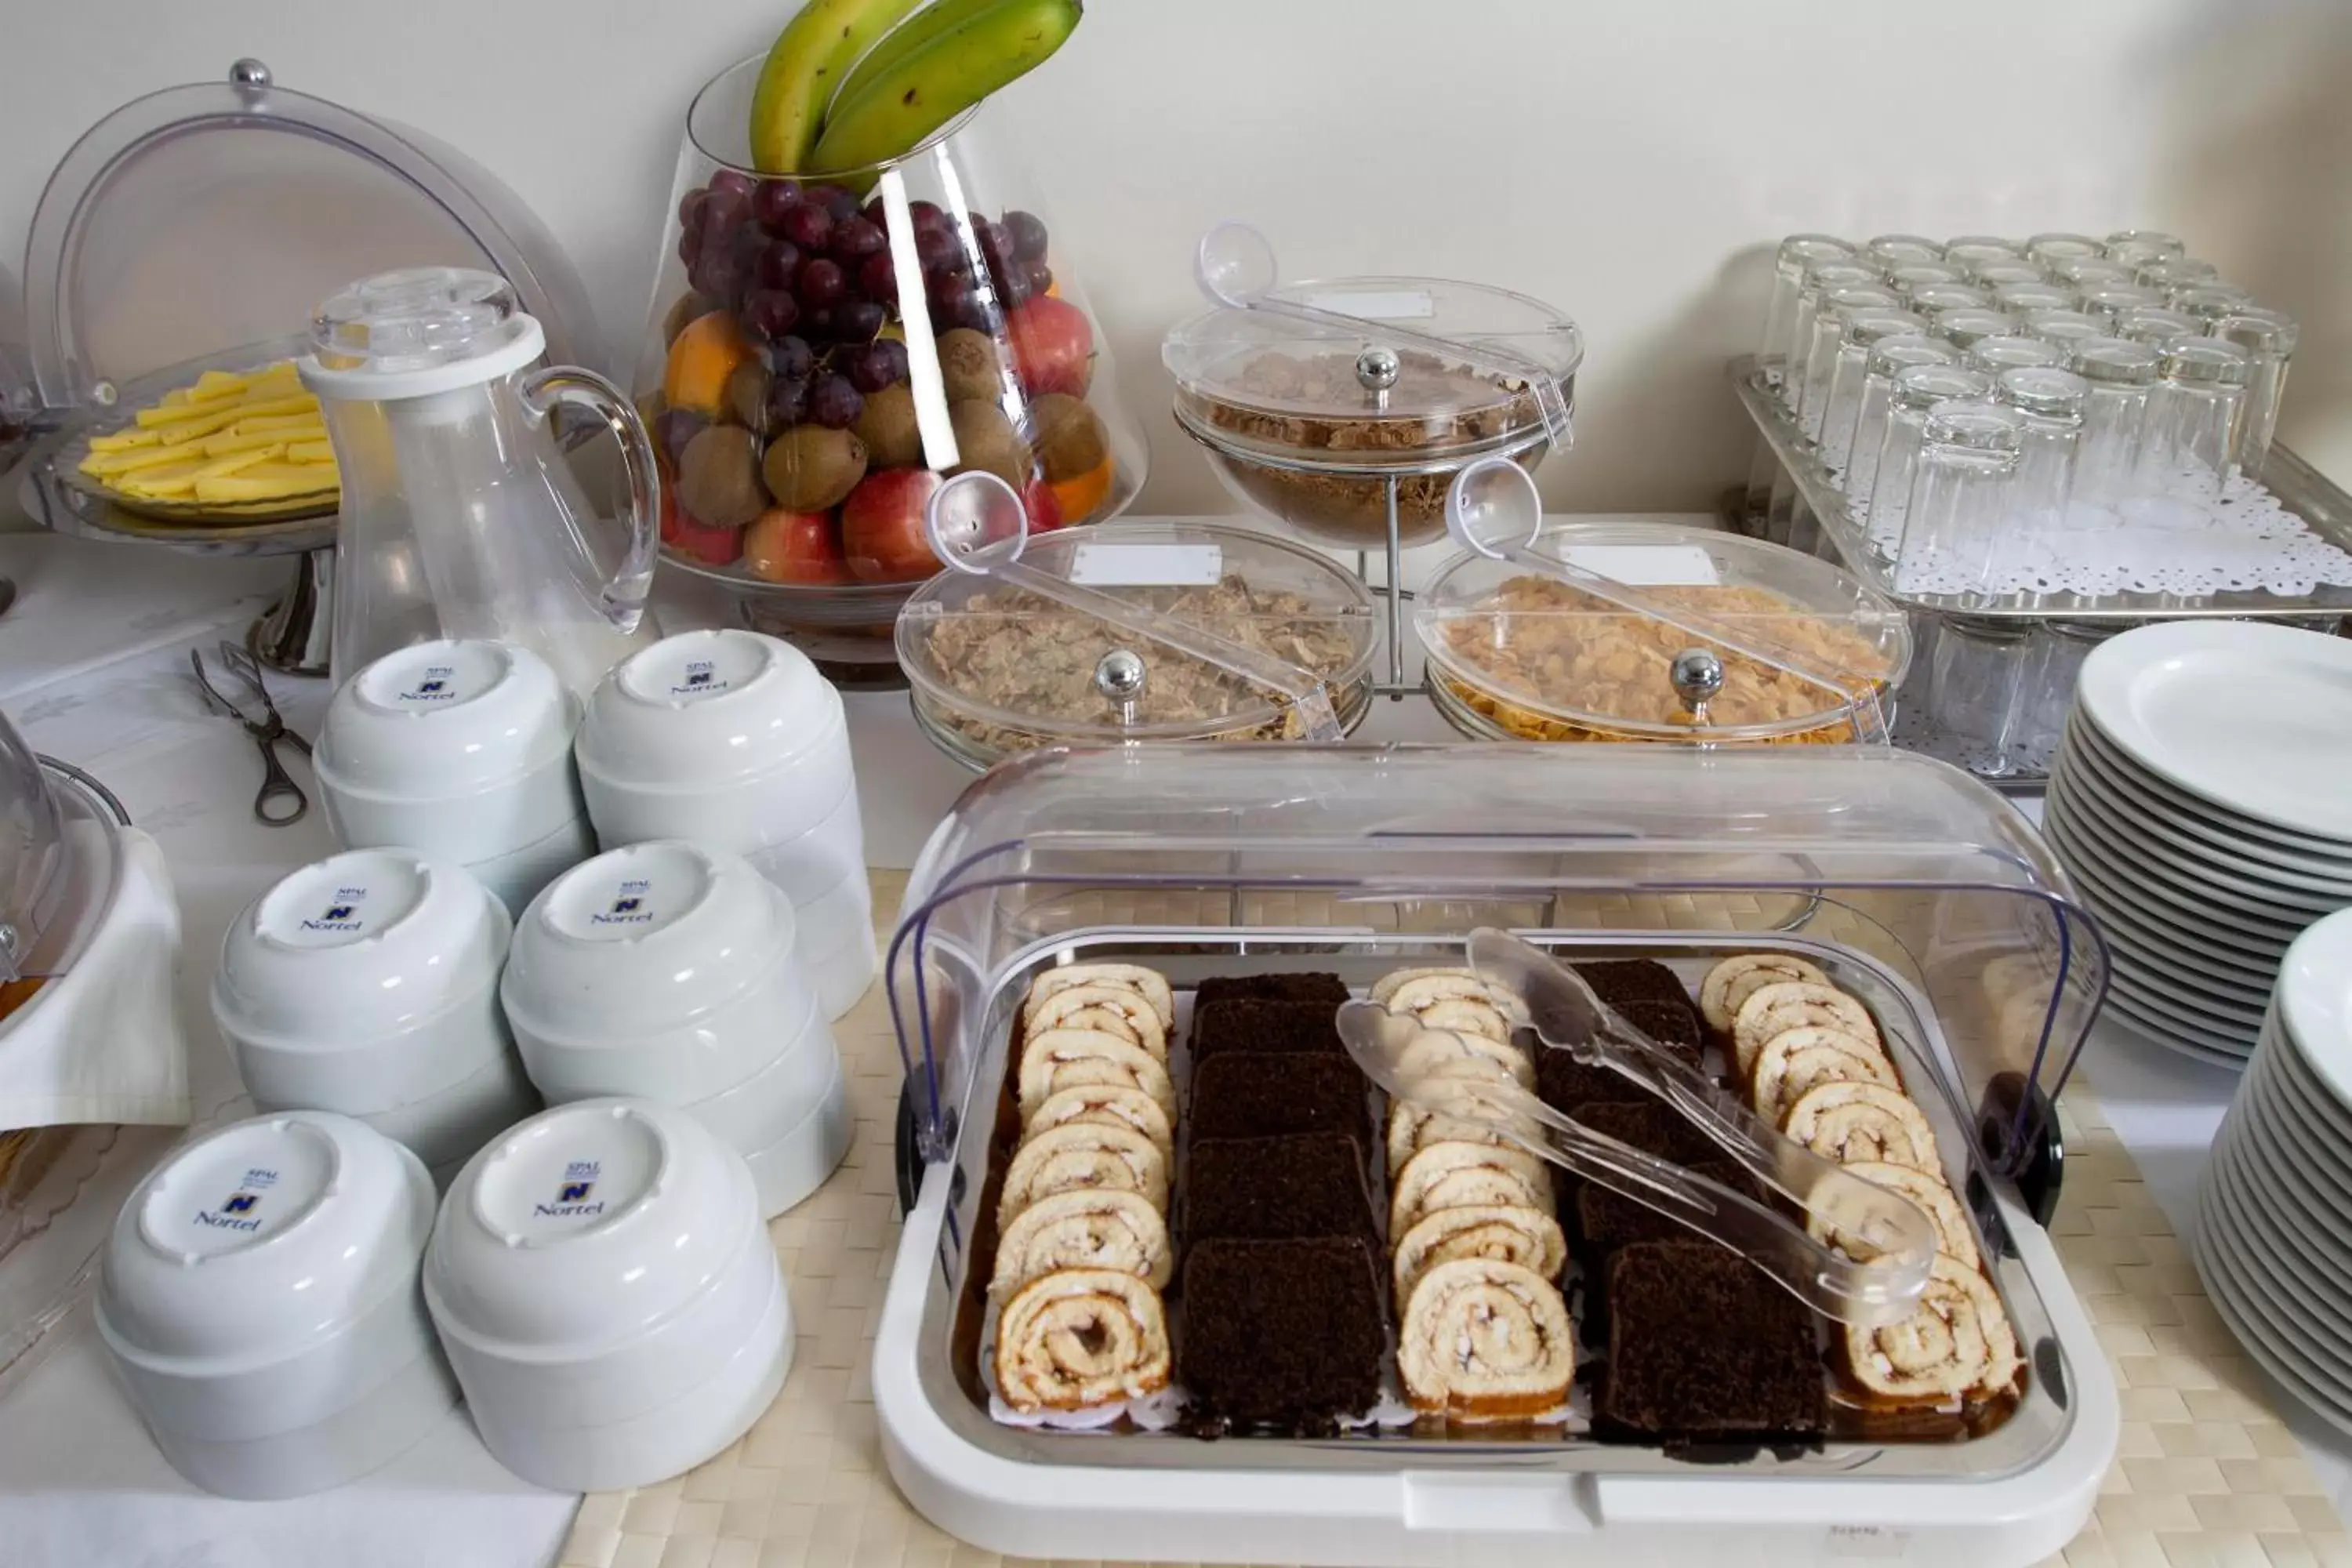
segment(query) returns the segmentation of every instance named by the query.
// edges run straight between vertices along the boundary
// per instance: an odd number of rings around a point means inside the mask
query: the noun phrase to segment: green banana
[[[994,0],[971,6],[955,0],[960,16],[902,53],[886,73],[856,73],[865,79],[854,98],[845,91],[827,116],[809,165],[819,171],[855,170],[904,155],[960,113],[1045,60],[1067,39],[1082,16],[1082,0]]]
[[[809,0],[780,33],[761,70],[751,110],[750,134],[753,165],[765,174],[791,174],[805,167],[821,126],[824,108],[856,60],[911,12],[922,0]]]
[[[932,0],[885,35],[850,68],[832,99],[827,116],[859,98],[877,79],[894,72],[900,63],[938,38],[945,31],[966,23],[1001,4],[1003,0]]]

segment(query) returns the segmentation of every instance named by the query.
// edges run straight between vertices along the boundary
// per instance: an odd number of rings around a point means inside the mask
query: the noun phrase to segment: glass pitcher
[[[339,682],[383,654],[434,637],[500,639],[530,647],[545,658],[570,687],[584,696],[617,659],[658,637],[645,610],[658,544],[659,484],[651,443],[635,410],[611,383],[584,368],[539,365],[546,346],[540,322],[519,310],[510,285],[492,272],[423,267],[382,274],[347,287],[319,308],[310,329],[314,353],[299,363],[300,379],[319,397],[343,485],[330,673]],[[552,436],[551,414],[565,405],[592,414],[618,441],[631,515],[617,562]]]

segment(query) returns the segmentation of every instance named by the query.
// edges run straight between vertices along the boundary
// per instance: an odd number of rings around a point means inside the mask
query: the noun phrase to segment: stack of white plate
[[[2335,1426],[2352,1432],[2352,911],[2314,924],[2290,948],[2261,1037],[2204,1172],[2190,1246],[2212,1301],[2256,1361]]]
[[[2106,936],[2112,958],[2108,1012],[2147,1038],[2220,1066],[2242,1066],[2254,1047],[2282,955],[2305,926],[2352,903],[2352,641],[2262,623],[2195,621],[2152,625],[2111,638],[2085,659],[2063,747],[2052,768],[2043,828]]]

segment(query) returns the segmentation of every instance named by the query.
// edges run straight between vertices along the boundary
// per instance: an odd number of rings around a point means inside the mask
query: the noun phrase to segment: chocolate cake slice
[[[1191,1245],[1212,1239],[1286,1239],[1308,1237],[1376,1237],[1363,1158],[1356,1140],[1339,1132],[1314,1132],[1260,1138],[1193,1140],[1182,1186],[1183,1230]]]
[[[1574,970],[1603,1002],[1622,1012],[1631,1004],[1663,1002],[1691,1005],[1689,994],[1679,977],[1663,963],[1650,959],[1594,960],[1574,964]]]
[[[1345,1048],[1335,1026],[1335,1003],[1230,997],[1195,1008],[1191,1047],[1196,1064],[1223,1054],[1323,1054],[1344,1058]]]
[[[1596,1396],[1596,1433],[1606,1439],[1677,1444],[1810,1442],[1820,1439],[1825,1426],[1825,1375],[1813,1314],[1743,1258],[1721,1247],[1687,1242],[1651,1241],[1626,1246],[1610,1258],[1602,1287],[1610,1310],[1607,1356]]]
[[[1704,1041],[1704,1025],[1696,1009],[1685,1000],[1665,1001],[1633,1001],[1615,1005],[1619,1014],[1661,1046],[1695,1067],[1700,1065]]]
[[[1361,1238],[1318,1237],[1283,1240],[1210,1240],[1192,1248],[1181,1279],[1184,1321],[1174,1374],[1202,1414],[1244,1425],[1313,1430],[1328,1428],[1336,1417],[1363,1414],[1379,1401],[1381,1361],[1387,1341],[1371,1247]]]
[[[1226,1000],[1244,999],[1322,1003],[1334,1009],[1350,996],[1347,986],[1335,973],[1309,972],[1246,976],[1212,977],[1201,982],[1195,991],[1196,1009]]]
[[[1349,1057],[1317,1054],[1266,1054],[1230,1050],[1200,1064],[1194,1074],[1190,1124],[1192,1138],[1202,1141],[1328,1131],[1345,1133],[1368,1153],[1374,1147],[1366,1079]]]

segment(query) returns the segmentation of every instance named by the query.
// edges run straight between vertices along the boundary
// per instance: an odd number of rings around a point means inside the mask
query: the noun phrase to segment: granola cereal
[[[1696,727],[1670,684],[1669,670],[1675,656],[1704,637],[1550,579],[1529,575],[1507,579],[1472,611],[1442,626],[1444,662],[1460,674],[1433,672],[1449,697],[1518,738],[1543,741],[1624,740]],[[1762,617],[1774,641],[1851,692],[1883,688],[1892,672],[1888,658],[1868,637],[1838,619],[1809,614],[1778,595],[1752,586],[1657,587],[1645,591],[1664,608],[1687,610],[1732,627]],[[1709,705],[1709,728],[1780,727],[1770,742],[1831,743],[1852,740],[1853,730],[1822,684],[1721,649],[1725,686]],[[1526,695],[1549,708],[1593,713],[1595,724],[1579,724],[1507,699]]]
[[[1118,708],[1095,686],[1096,668],[1106,650],[1136,643],[1134,635],[1057,603],[1014,589],[990,589],[929,627],[921,644],[931,682],[956,694],[924,705],[929,716],[972,741],[984,753],[1005,754],[1070,741],[1074,731],[1119,726]],[[1360,662],[1370,634],[1368,621],[1352,623],[1292,592],[1258,590],[1229,572],[1214,587],[1127,589],[1124,595],[1169,618],[1202,628],[1333,679]],[[1234,674],[1162,645],[1142,646],[1150,673],[1137,705],[1139,724],[1191,728],[1188,738],[1244,741],[1296,739],[1302,732],[1297,715],[1274,694]],[[1344,721],[1362,710],[1370,689],[1360,675],[1331,697]],[[1033,715],[1040,723],[1034,730],[981,715]],[[1270,719],[1261,712],[1270,702],[1279,709]]]

